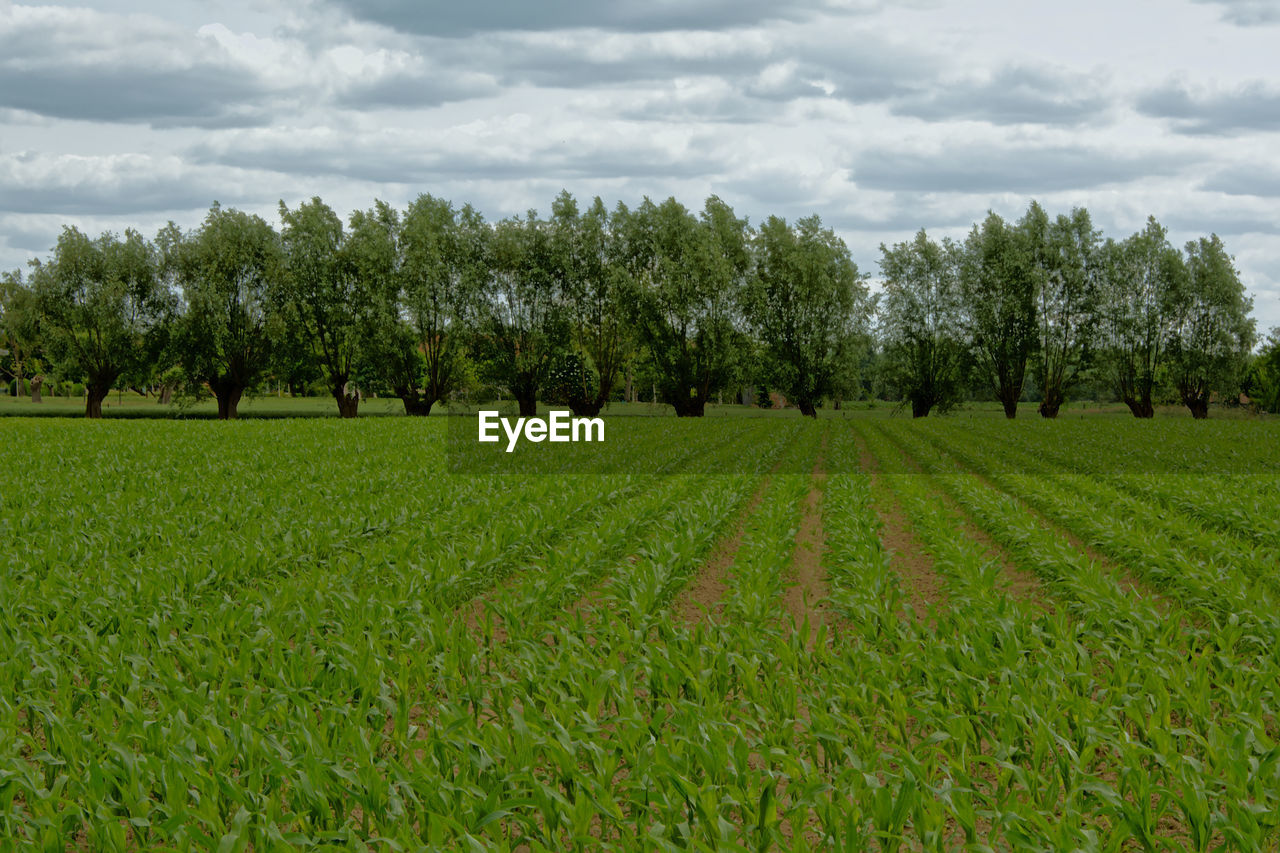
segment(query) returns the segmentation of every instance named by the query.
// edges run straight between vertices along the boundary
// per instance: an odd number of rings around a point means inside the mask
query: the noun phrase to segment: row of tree
[[[1138,417],[1150,417],[1158,384],[1169,382],[1196,417],[1205,417],[1212,394],[1239,394],[1255,340],[1250,303],[1228,253],[1215,235],[1174,248],[1155,219],[1126,240],[1103,239],[1083,208],[1053,219],[1035,202],[1017,223],[992,213],[962,241],[933,241],[923,230],[912,240],[881,248],[882,293],[872,296],[846,245],[814,215],[791,223],[772,216],[755,229],[714,195],[696,215],[674,199],[608,210],[598,197],[584,211],[568,193],[559,194],[545,219],[534,213],[490,223],[472,208],[423,194],[401,211],[380,202],[343,220],[318,197],[291,210],[281,202],[279,231],[260,217],[214,204],[201,226],[186,233],[171,223],[150,242],[134,230],[94,238],[65,227],[50,257],[4,277],[0,289],[0,331],[7,370],[21,383],[39,365],[85,386],[87,416],[98,417],[106,394],[122,383],[213,394],[221,417],[234,419],[241,396],[267,379],[319,373],[344,417],[357,415],[361,386],[388,389],[416,416],[481,380],[505,390],[528,416],[539,399],[569,405],[577,415],[597,414],[639,364],[651,379],[655,394],[682,416],[696,416],[724,389],[754,383],[779,390],[807,416],[826,400],[858,396],[860,365],[873,358],[890,393],[920,417],[955,404],[976,375],[1014,417],[1030,377],[1042,396],[1040,414],[1054,418],[1073,386],[1087,376],[1104,377]]]
[[[1188,242],[1182,252],[1170,244],[1165,228],[1151,217],[1144,229],[1123,240],[1104,239],[1084,208],[1052,218],[1034,201],[1021,220],[1011,224],[993,212],[962,241],[933,242],[923,230],[911,241],[882,249],[885,295],[880,314],[880,335],[904,394],[917,417],[955,402],[968,369],[984,379],[1012,419],[1031,370],[1041,395],[1040,413],[1054,418],[1069,391],[1089,373],[1101,375],[1137,418],[1152,418],[1157,385],[1167,381],[1195,417],[1205,418],[1213,395],[1238,396],[1256,339],[1251,301],[1221,240],[1215,235]]]

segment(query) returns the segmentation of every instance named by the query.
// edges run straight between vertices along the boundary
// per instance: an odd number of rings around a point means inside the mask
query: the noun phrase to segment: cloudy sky
[[[567,0],[208,0],[101,0],[84,6],[0,2],[0,269],[46,254],[64,222],[95,232],[135,227],[150,235],[169,219],[193,228],[214,199],[275,218],[276,204],[320,196],[344,213],[380,198],[401,205],[422,191],[473,204],[493,219],[534,207],[545,211],[560,188],[614,202],[673,195],[692,208],[715,192],[752,220],[817,213],[845,237],[862,269],[876,272],[879,243],[899,241],[924,226],[937,235],[960,236],[989,209],[1016,218],[1034,197],[1054,213],[1085,204],[1108,235],[1126,236],[1154,213],[1177,243],[1214,231],[1223,237],[1254,297],[1261,330],[1280,324],[1280,81],[1273,52],[1280,39],[1280,0],[1077,0],[1071,3],[935,0],[622,0],[608,3]]]

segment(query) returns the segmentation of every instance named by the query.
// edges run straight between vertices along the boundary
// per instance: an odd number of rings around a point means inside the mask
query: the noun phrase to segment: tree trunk
[[[428,399],[415,389],[406,387],[398,387],[393,389],[395,393],[403,402],[406,416],[428,416],[435,400]]]
[[[238,404],[243,394],[243,387],[227,383],[222,383],[213,389],[218,403],[218,417],[223,420],[238,419]]]
[[[1144,419],[1153,418],[1154,414],[1153,406],[1149,398],[1140,398],[1126,397],[1124,401],[1135,418]]]
[[[44,374],[38,374],[31,379],[31,403],[42,403],[42,395],[41,391],[44,380]]]
[[[915,399],[910,402],[912,402],[912,418],[918,418],[927,417],[933,405],[924,399]]]
[[[833,403],[833,410],[837,411],[841,410],[842,404],[842,398],[836,397]]]
[[[1191,412],[1193,419],[1207,419],[1209,406],[1207,396],[1192,395],[1184,398],[1184,403]]]
[[[349,392],[348,382],[344,382],[333,385],[332,392],[338,407],[340,418],[357,418],[360,399],[358,393]]]
[[[159,397],[159,402],[163,405],[168,405],[172,403],[173,387],[167,383],[161,386]]]
[[[700,417],[704,416],[704,401],[698,397],[685,397],[681,395],[675,395],[671,402],[677,417]]]
[[[1045,389],[1044,397],[1038,407],[1039,414],[1044,418],[1049,419],[1057,418],[1061,406],[1063,402],[1063,396],[1060,390],[1056,388]]]
[[[518,403],[520,417],[536,417],[537,412],[536,407],[536,393],[525,392],[515,395]]]
[[[1017,399],[1011,399],[1007,398],[1002,401],[1005,417],[1011,420],[1016,418],[1017,414]]]
[[[110,383],[89,384],[86,389],[86,418],[98,419],[102,417],[102,404],[110,390]]]
[[[801,399],[796,401],[795,402],[802,415],[816,419],[816,407],[812,401],[805,399]]]
[[[603,407],[601,402],[597,399],[579,400],[569,405],[574,416],[579,417],[596,417],[600,412]]]
[[[359,398],[357,395],[343,393],[336,396],[340,418],[356,418],[358,414]]]
[[[628,402],[633,403],[635,402],[635,391],[633,381],[633,374],[631,365],[628,364],[626,375],[626,393],[625,395]]]

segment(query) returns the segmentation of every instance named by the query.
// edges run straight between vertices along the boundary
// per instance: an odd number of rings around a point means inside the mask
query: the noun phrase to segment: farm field
[[[892,419],[874,413],[846,418],[629,418],[625,435],[592,451],[616,455],[613,474],[540,475],[536,469],[450,473],[445,418],[148,423],[11,418],[0,422],[6,461],[0,486],[0,837],[21,848],[272,850],[289,848],[470,849],[1266,850],[1280,845],[1280,421]]]

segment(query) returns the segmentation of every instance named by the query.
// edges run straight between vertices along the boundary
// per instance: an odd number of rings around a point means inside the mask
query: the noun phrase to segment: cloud
[[[610,92],[617,115],[634,120],[661,121],[768,122],[777,119],[779,105],[808,98],[855,104],[874,103],[922,92],[941,65],[938,58],[870,32],[845,34],[838,38],[811,32],[753,30],[733,33],[696,33],[606,34],[582,32],[495,34],[466,41],[467,61],[491,70],[503,85]],[[439,45],[446,55],[458,45]]]
[[[398,31],[426,35],[456,37],[491,31],[546,31],[584,28],[628,32],[655,32],[677,30],[722,30],[778,21],[804,21],[822,13],[863,11],[879,4],[817,0],[777,3],[772,0],[618,0],[614,2],[581,2],[577,0],[473,0],[463,3],[434,0],[334,0],[334,5],[355,18],[374,22]]]
[[[1253,216],[1248,214],[1222,213],[1199,211],[1177,211],[1165,215],[1160,221],[1169,228],[1184,232],[1206,235],[1213,233],[1223,237],[1251,234],[1280,234],[1280,221],[1261,215]]]
[[[1250,26],[1280,23],[1280,5],[1273,0],[1192,0],[1199,4],[1220,6],[1223,19],[1240,26]]]
[[[494,95],[502,91],[491,74],[458,68],[444,68],[419,56],[401,56],[397,62],[384,64],[374,70],[365,69],[345,75],[337,85],[333,100],[337,106],[355,110],[382,107],[409,109],[439,106],[446,103]]]
[[[956,193],[994,193],[1007,192],[1033,194],[1091,188],[1109,184],[1125,183],[1149,176],[1167,176],[1175,173],[1187,162],[1183,158],[1158,154],[1138,154],[1124,155],[1091,147],[1060,145],[1055,146],[961,143],[929,151],[912,151],[895,148],[872,149],[854,157],[852,162],[854,183],[861,189]]]
[[[1138,110],[1145,115],[1172,120],[1175,129],[1183,133],[1199,135],[1227,135],[1249,130],[1280,131],[1280,91],[1263,82],[1254,82],[1231,90],[1211,92],[1202,90],[1193,92],[1184,84],[1172,83],[1149,91],[1139,97],[1136,104]]]
[[[1218,171],[1202,182],[1200,188],[1204,190],[1239,196],[1254,196],[1270,198],[1280,197],[1280,172],[1273,169],[1233,166]]]
[[[59,118],[212,127],[265,123],[270,118],[264,108],[271,90],[253,70],[231,56],[213,36],[193,33],[155,19],[108,15],[84,9],[12,6],[0,10],[0,106]]]
[[[315,129],[276,128],[269,131],[239,131],[193,147],[188,154],[194,162],[315,177],[339,177],[376,183],[415,184],[443,181],[479,181],[643,177],[683,178],[705,175],[723,169],[724,161],[709,147],[686,135],[669,138],[637,137],[624,129],[594,124],[543,126],[526,115],[436,133],[431,141],[410,130],[385,128],[368,133]]]
[[[216,129],[263,126],[311,107],[336,106],[358,110],[374,107],[425,107],[492,94],[499,89],[493,75],[467,68],[465,53],[439,61],[420,47],[357,46],[358,39],[321,47],[296,40],[234,32],[222,24],[209,24],[194,30],[151,17],[114,15],[79,8],[14,6],[0,12],[0,107],[61,119]]]
[[[77,156],[20,152],[12,155],[0,155],[0,213],[84,215],[113,215],[143,212],[189,210],[207,207],[215,198],[233,195],[238,198],[254,197],[250,183],[230,180],[227,174],[189,166],[176,156],[156,157],[144,155]]]
[[[1107,110],[1109,102],[1097,80],[1090,76],[1015,65],[1000,68],[983,77],[939,86],[928,92],[900,99],[892,107],[893,113],[932,121],[951,120],[978,120],[998,125],[1035,124],[1073,126],[1094,120]]]

